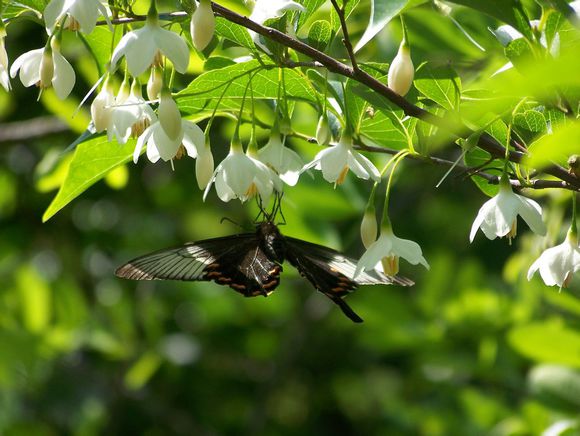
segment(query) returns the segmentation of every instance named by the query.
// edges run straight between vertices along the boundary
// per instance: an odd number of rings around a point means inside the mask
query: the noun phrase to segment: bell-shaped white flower
[[[0,18],[0,84],[7,90],[5,91],[10,91],[11,88],[8,71],[9,71],[8,62],[8,58],[7,53],[5,47],[5,43],[6,31],[3,23]]]
[[[106,131],[110,142],[115,136],[120,144],[125,144],[130,137],[139,137],[151,123],[155,121],[156,117],[154,112],[149,105],[143,98],[141,92],[141,87],[138,81],[134,79],[129,96],[125,98],[125,92],[121,91],[110,113],[109,124]],[[125,87],[122,85],[121,90]]]
[[[343,134],[338,144],[336,144],[319,152],[315,157],[313,161],[307,164],[302,171],[315,167],[314,168],[322,171],[324,179],[331,183],[342,184],[350,168],[358,177],[365,180],[370,178],[376,181],[380,181],[380,174],[374,165],[370,160],[353,149],[353,145],[352,138],[347,134]]]
[[[494,197],[486,202],[480,209],[473,223],[470,234],[470,241],[471,243],[474,239],[479,227],[488,239],[492,240],[498,237],[503,237],[507,235],[510,240],[517,234],[517,216],[520,215],[534,233],[541,235],[546,235],[546,227],[542,219],[542,209],[538,203],[530,199],[514,193],[507,177],[503,175],[500,182],[500,189],[498,194]]]
[[[52,86],[59,99],[63,100],[70,94],[75,83],[75,75],[74,70],[65,58],[61,54],[55,38],[52,38],[52,43],[44,48],[33,50],[23,54],[14,61],[10,69],[10,74],[13,79],[20,69],[19,77],[25,88],[36,84],[42,89]]]
[[[414,241],[399,238],[394,235],[392,228],[389,224],[383,224],[379,238],[369,246],[358,262],[355,272],[355,278],[364,270],[382,269],[386,275],[396,275],[399,270],[399,259],[401,257],[413,265],[421,264],[427,269],[431,268],[423,256],[420,246]]]
[[[93,101],[91,105],[91,115],[95,131],[99,133],[107,129],[111,122],[111,116],[115,102],[115,97],[113,89],[109,79],[109,76],[105,80],[102,88]]]
[[[160,122],[157,121],[151,125],[139,136],[133,156],[134,163],[137,163],[138,159],[145,144],[147,145],[146,152],[148,159],[153,163],[157,162],[160,158],[164,161],[168,161],[182,156],[182,151],[184,148],[187,155],[194,158],[204,152],[205,136],[203,132],[194,122],[187,120],[181,120],[181,133],[175,140],[168,137]]]
[[[173,64],[176,71],[183,74],[186,70],[189,62],[189,50],[184,40],[174,32],[159,27],[157,12],[153,6],[149,11],[145,25],[139,29],[128,33],[124,35],[116,47],[113,53],[111,63],[112,68],[115,68],[120,59],[125,56],[129,72],[134,77],[138,76],[153,64],[158,65],[160,62],[160,54],[165,55]]]
[[[190,26],[190,30],[193,44],[197,50],[201,51],[206,48],[212,39],[215,29],[215,17],[212,9],[210,0],[201,0],[197,8],[192,15]]]
[[[409,46],[404,39],[399,48],[398,53],[389,67],[388,74],[388,87],[401,96],[405,96],[412,86],[414,75],[414,66],[411,59]]]
[[[293,150],[285,146],[278,129],[274,128],[271,133],[270,139],[266,145],[258,151],[258,159],[273,169],[279,176],[282,181],[291,186],[296,185],[303,166],[303,162],[299,155]]]
[[[280,192],[282,188],[280,180],[276,174],[266,165],[255,158],[244,153],[239,139],[233,138],[229,154],[217,167],[204,192],[204,201],[207,196],[212,184],[215,184],[216,191],[218,196],[222,201],[227,202],[235,198],[239,199],[243,202],[259,194],[263,201],[267,201],[275,189]]]
[[[535,262],[531,266],[528,271],[527,277],[530,281],[535,272],[539,270],[541,278],[547,286],[552,286],[567,287],[574,273],[580,270],[580,249],[578,245],[578,237],[576,232],[571,229],[568,233],[565,241],[561,244],[545,250]]]
[[[51,34],[56,25],[67,14],[68,27],[72,30],[79,30],[84,33],[88,34],[92,32],[99,17],[103,16],[111,29],[110,13],[107,7],[99,0],[52,0],[46,7],[44,11],[44,18],[46,27]]]

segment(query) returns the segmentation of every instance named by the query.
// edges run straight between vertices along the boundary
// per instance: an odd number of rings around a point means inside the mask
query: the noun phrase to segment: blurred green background
[[[13,93],[0,91],[0,435],[100,434],[195,435],[246,434],[285,435],[327,434],[516,435],[539,434],[555,422],[575,419],[580,409],[580,352],[578,280],[566,291],[544,287],[539,278],[528,282],[524,273],[541,250],[541,242],[523,229],[511,247],[505,240],[489,241],[480,234],[470,246],[467,233],[480,205],[487,199],[463,174],[450,176],[438,190],[434,188],[446,169],[410,161],[402,165],[392,196],[391,216],[397,235],[419,242],[432,269],[428,271],[402,263],[402,273],[416,281],[415,287],[361,287],[347,302],[366,320],[362,325],[355,325],[287,265],[279,288],[268,298],[246,298],[214,283],[130,282],[114,277],[114,268],[135,256],[184,242],[241,232],[239,227],[220,218],[227,217],[250,229],[256,213],[255,204],[221,203],[212,192],[204,204],[196,185],[193,160],[177,160],[174,172],[168,164],[149,164],[145,159],[114,171],[43,225],[40,220],[62,178],[70,154],[61,154],[87,125],[86,109],[71,120],[70,115],[96,76],[78,41],[65,51],[78,73],[74,95],[64,105],[47,94],[36,104],[37,89],[26,89],[13,79]],[[352,178],[335,190],[317,174],[303,176],[297,187],[286,187],[283,209],[287,224],[280,229],[286,234],[340,249],[356,257],[362,253],[358,227],[371,186]],[[426,8],[408,14],[415,59],[449,61],[466,75],[488,74],[502,65],[502,50],[486,27],[497,25],[491,18],[460,9],[455,15],[489,52],[479,52],[450,21]],[[23,22],[9,27],[7,46],[10,59],[44,44],[43,32],[37,24]],[[396,23],[360,54],[363,59],[390,60],[395,52],[400,29]],[[232,125],[223,122],[212,131],[212,144],[217,162],[227,153]],[[305,107],[292,119],[296,128],[312,136],[317,115]],[[552,222],[561,223],[565,204],[553,193]],[[364,7],[352,19],[353,33],[361,35],[367,19]],[[316,147],[294,139],[292,144],[312,157]],[[439,156],[455,158],[454,149],[441,149]]]

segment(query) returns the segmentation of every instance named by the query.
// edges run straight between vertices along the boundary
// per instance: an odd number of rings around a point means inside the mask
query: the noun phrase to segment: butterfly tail
[[[327,296],[336,304],[337,304],[345,315],[355,323],[362,323],[363,319],[358,316],[353,310],[342,298],[335,295],[329,294],[324,294]]]

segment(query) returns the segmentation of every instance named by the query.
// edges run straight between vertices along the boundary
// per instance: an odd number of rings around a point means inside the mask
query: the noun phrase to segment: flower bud
[[[164,131],[169,138],[175,141],[181,133],[182,129],[181,116],[178,107],[168,91],[166,90],[161,92],[160,102],[158,112],[159,121]]]
[[[212,40],[215,28],[215,19],[210,0],[200,0],[198,7],[192,15],[190,26],[190,30],[193,44],[197,50],[201,51],[207,47],[211,40]]]
[[[91,114],[95,130],[99,133],[107,129],[111,119],[112,106],[115,104],[115,97],[109,79],[107,77],[101,90],[91,104]]]
[[[368,249],[370,245],[376,241],[377,235],[377,221],[375,212],[373,208],[366,208],[361,225],[360,231],[361,235],[361,239],[365,248]]]
[[[404,40],[400,46],[397,54],[389,68],[388,75],[388,87],[401,96],[405,96],[411,88],[414,76],[414,67],[411,59],[409,47]]]
[[[54,74],[54,66],[52,54],[52,50],[50,47],[46,47],[43,54],[40,67],[40,76],[39,87],[42,89],[48,88],[52,86],[52,81]]]
[[[163,80],[160,68],[155,66],[151,68],[150,76],[147,85],[147,95],[149,100],[154,100],[158,99],[163,84]]]
[[[575,175],[575,176],[580,178],[580,155],[571,155],[567,162],[569,167],[569,173]]]
[[[129,82],[127,78],[125,78],[122,82],[115,100],[115,104],[118,105],[122,104],[126,101],[130,94],[131,88]]]
[[[198,156],[196,160],[196,177],[198,185],[201,190],[204,190],[207,186],[213,174],[214,170],[214,161],[210,145],[209,140],[206,140],[204,147],[204,151],[202,153],[198,153]]]
[[[0,20],[0,84],[7,90],[5,91],[10,91],[11,87],[9,79],[8,70],[8,58],[6,50],[4,41],[6,36],[6,31],[1,19]]]
[[[331,142],[332,133],[329,126],[327,114],[323,114],[320,118],[317,126],[316,133],[316,139],[319,145],[327,145]]]

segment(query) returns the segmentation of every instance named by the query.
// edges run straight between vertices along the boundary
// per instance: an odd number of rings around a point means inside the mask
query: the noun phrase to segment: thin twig
[[[346,5],[348,0],[343,0],[343,5],[341,8],[338,4],[336,0],[331,0],[332,5],[338,15],[343,35],[343,43],[345,47],[353,69],[355,71],[359,70],[358,63],[357,63],[353,47],[351,42],[350,37],[346,23],[346,15],[345,11]]]

